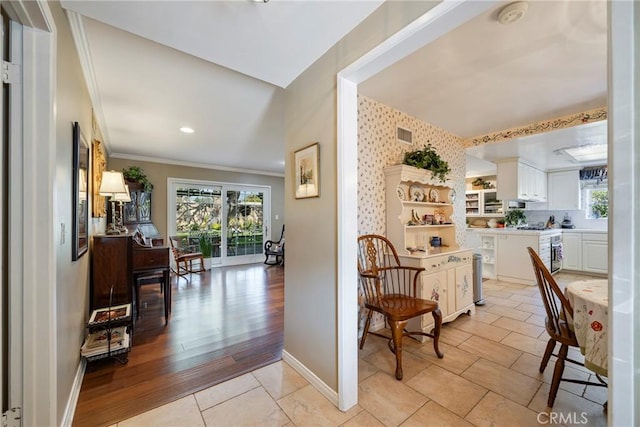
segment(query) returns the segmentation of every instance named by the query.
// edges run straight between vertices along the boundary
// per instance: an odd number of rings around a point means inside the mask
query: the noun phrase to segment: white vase
[[[487,224],[489,227],[490,228],[496,228],[497,226],[497,222],[495,218],[491,218],[487,223]]]

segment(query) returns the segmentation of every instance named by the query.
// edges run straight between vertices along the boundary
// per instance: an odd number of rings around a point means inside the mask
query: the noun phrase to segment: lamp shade
[[[126,193],[125,183],[123,175],[121,172],[113,171],[103,171],[101,185],[100,184],[99,194],[102,196],[109,196],[113,197],[119,193]]]
[[[131,202],[131,199],[128,185],[125,184],[126,193],[116,193],[112,199],[114,201],[127,203]]]

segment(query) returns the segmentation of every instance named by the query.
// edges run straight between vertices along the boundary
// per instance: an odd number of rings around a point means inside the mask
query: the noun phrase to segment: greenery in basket
[[[523,210],[518,209],[514,209],[508,211],[505,216],[505,222],[506,226],[517,226],[522,223],[526,223],[526,216]]]
[[[432,172],[432,178],[437,177],[442,182],[446,182],[446,176],[451,170],[447,162],[442,159],[432,147],[431,144],[427,144],[421,149],[405,153],[403,163],[418,168],[428,170]]]
[[[122,170],[125,180],[135,182],[141,184],[143,187],[145,192],[151,192],[153,188],[153,184],[149,181],[146,175],[139,166],[132,166],[127,169]]]

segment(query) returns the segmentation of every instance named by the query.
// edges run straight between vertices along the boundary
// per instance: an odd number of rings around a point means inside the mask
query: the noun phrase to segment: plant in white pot
[[[516,227],[526,222],[526,216],[523,210],[517,209],[512,209],[507,212],[505,216],[505,223],[506,227]]]

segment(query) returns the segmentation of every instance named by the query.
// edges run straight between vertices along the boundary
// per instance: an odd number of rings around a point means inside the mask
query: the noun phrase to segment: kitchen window
[[[580,173],[581,188],[582,194],[582,199],[585,203],[584,207],[586,219],[599,219],[608,217],[608,192],[607,169],[606,165],[600,167],[584,168]]]

